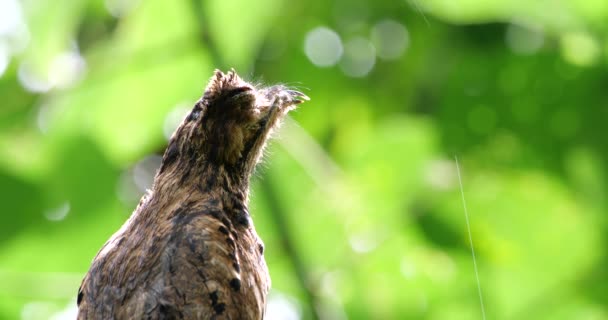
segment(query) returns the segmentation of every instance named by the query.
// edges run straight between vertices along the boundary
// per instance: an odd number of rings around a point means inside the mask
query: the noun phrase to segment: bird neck
[[[197,195],[206,198],[210,196],[220,196],[224,197],[228,195],[236,200],[240,201],[246,206],[248,202],[248,197],[250,174],[249,172],[244,172],[235,167],[206,161],[188,162],[184,163],[180,163],[169,170],[160,171],[155,178],[153,192],[167,195],[178,192],[178,190],[189,190],[189,196]]]

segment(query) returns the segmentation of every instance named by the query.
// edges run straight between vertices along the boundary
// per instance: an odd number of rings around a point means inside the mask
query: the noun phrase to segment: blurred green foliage
[[[77,286],[98,248],[126,219],[150,181],[174,124],[197,99],[214,69],[235,67],[245,78],[266,83],[282,82],[303,89],[312,99],[288,118],[255,178],[251,206],[255,224],[267,247],[266,254],[273,282],[268,319],[481,319],[481,310],[455,161],[459,158],[487,319],[608,319],[608,230],[606,193],[608,146],[605,136],[608,119],[608,2],[601,0],[528,1],[434,0],[327,1],[241,0],[209,1],[114,0],[4,1],[0,2],[0,313],[2,319],[73,319]]]

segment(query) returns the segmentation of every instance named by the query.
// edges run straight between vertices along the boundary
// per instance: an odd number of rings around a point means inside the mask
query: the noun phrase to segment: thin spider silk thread
[[[486,320],[485,309],[483,301],[482,293],[479,276],[474,247],[470,225],[468,212],[465,199],[463,185],[460,170],[460,168],[457,156],[454,156],[455,160],[458,178],[460,187],[461,195],[465,216],[466,223],[471,251],[477,284],[479,298],[480,302],[482,317],[483,320]]]
[[[422,16],[424,20],[428,27],[430,24],[426,17],[426,16],[419,5],[420,4],[416,1],[418,0],[411,0],[411,2],[416,11],[418,11]],[[409,0],[408,2],[410,2]]]

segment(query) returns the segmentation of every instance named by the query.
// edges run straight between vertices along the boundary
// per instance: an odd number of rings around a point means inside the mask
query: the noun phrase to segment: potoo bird
[[[123,226],[105,243],[96,256],[78,291],[78,319],[263,319],[270,279],[263,255],[264,247],[254,228],[248,209],[248,196],[250,177],[262,154],[269,135],[286,113],[309,98],[304,94],[281,85],[259,88],[242,80],[233,70],[226,74],[216,70],[202,96],[171,137],[152,187]]]

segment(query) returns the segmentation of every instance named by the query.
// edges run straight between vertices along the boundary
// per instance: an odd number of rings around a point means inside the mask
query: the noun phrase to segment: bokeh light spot
[[[38,93],[43,93],[49,91],[52,87],[48,77],[38,70],[35,70],[28,62],[23,62],[19,65],[17,73],[18,79],[21,85],[27,90],[31,92]]]
[[[29,43],[30,38],[28,29],[23,16],[23,11],[20,2],[15,0],[4,0],[0,2],[0,42],[5,42],[11,53],[17,53],[23,51]]]
[[[0,77],[2,77],[2,76],[6,70],[10,61],[10,54],[8,51],[8,49],[4,43],[0,42]]]
[[[136,205],[142,195],[142,193],[137,186],[134,181],[133,176],[133,170],[129,169],[124,171],[119,178],[116,189],[116,194],[118,198],[125,206],[130,207]]]
[[[297,301],[293,298],[283,294],[278,293],[274,290],[269,296],[264,319],[275,320],[297,320],[301,319],[302,313],[301,308]]]
[[[589,66],[593,64],[598,60],[600,53],[600,47],[596,40],[586,33],[575,32],[566,34],[561,39],[561,51],[564,58],[568,62],[578,66]]]
[[[39,301],[33,301],[25,304],[21,311],[21,320],[31,320],[48,319],[48,316],[58,310],[58,307],[54,303]]]
[[[168,142],[169,138],[170,139],[173,133],[186,116],[191,109],[190,104],[185,102],[177,105],[171,110],[165,118],[163,126],[163,133]]]
[[[83,56],[81,56],[77,50],[73,50],[58,54],[52,61],[49,70],[49,81],[52,86],[60,88],[67,88],[72,86],[83,78],[86,68],[86,62]]]
[[[45,133],[49,133],[48,132],[50,125],[50,120],[52,116],[52,108],[50,105],[46,104],[42,104],[39,108],[36,117],[36,123],[40,131],[40,132]]]
[[[136,184],[140,191],[144,192],[152,187],[152,184],[154,180],[154,177],[162,162],[162,157],[155,155],[151,155],[146,157],[142,160],[136,164],[133,170],[133,177]]]
[[[414,278],[415,277],[417,273],[416,266],[414,261],[410,261],[407,257],[403,257],[401,261],[400,268],[401,273],[405,278],[409,280]]]
[[[439,190],[449,190],[455,187],[457,182],[457,176],[456,167],[454,162],[450,160],[440,159],[429,162],[427,165],[424,172],[424,179],[427,184],[433,188]]]
[[[325,27],[319,27],[312,30],[306,35],[305,44],[305,53],[311,62],[317,66],[322,67],[327,67],[335,65],[340,59],[344,51],[341,39],[335,31]]]
[[[530,55],[539,51],[542,47],[544,43],[544,36],[540,28],[536,27],[524,26],[515,23],[508,26],[506,33],[506,42],[509,48],[515,53],[525,55]]]
[[[104,4],[106,8],[111,15],[115,17],[121,17],[127,14],[133,10],[139,4],[139,0],[104,0]]]
[[[376,49],[376,53],[379,58],[387,60],[392,60],[397,59],[403,55],[409,44],[409,35],[405,26],[393,20],[386,19],[381,21],[374,26],[371,31],[371,40]]]
[[[354,252],[361,253],[367,253],[372,251],[378,247],[379,241],[376,237],[370,234],[358,234],[350,237],[349,239],[349,243]]]
[[[70,203],[66,201],[58,207],[47,210],[44,213],[44,215],[48,220],[53,221],[60,221],[64,219],[65,219],[71,208]]]
[[[345,45],[345,53],[340,62],[340,66],[344,74],[353,77],[364,77],[372,70],[375,64],[376,52],[374,46],[367,39],[360,37],[355,37],[347,42]]]

